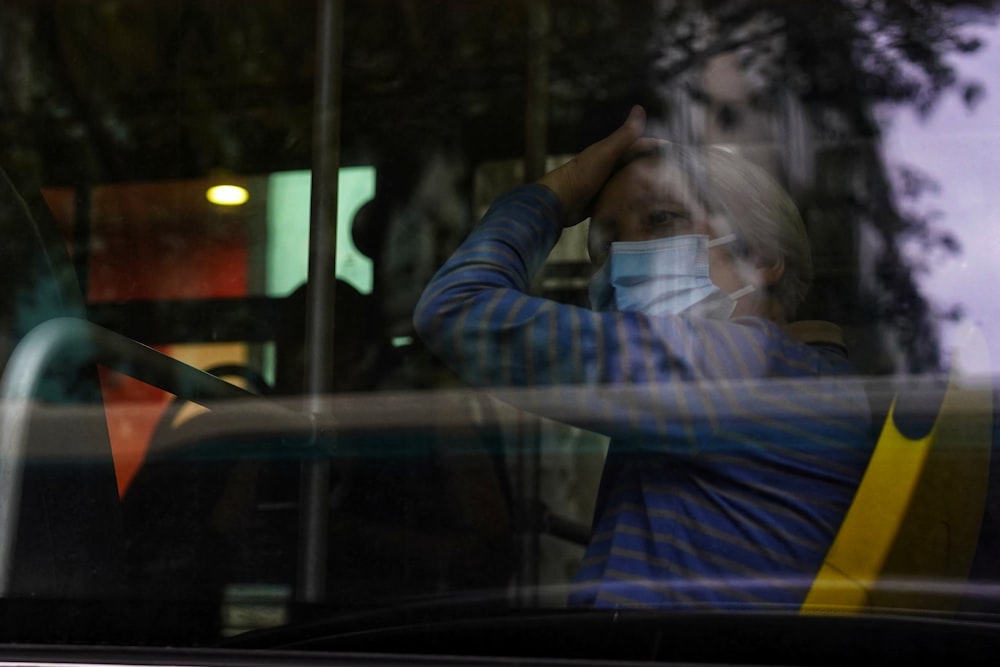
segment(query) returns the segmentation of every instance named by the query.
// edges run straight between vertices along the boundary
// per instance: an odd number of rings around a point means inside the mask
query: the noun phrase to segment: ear
[[[611,236],[611,231],[599,223],[595,223],[594,219],[590,217],[588,232],[588,252],[591,263],[595,266],[599,266],[603,264],[607,257],[612,239]]]
[[[772,261],[762,260],[757,262],[757,271],[764,286],[771,286],[778,282],[783,275],[785,268],[784,259],[780,256]]]

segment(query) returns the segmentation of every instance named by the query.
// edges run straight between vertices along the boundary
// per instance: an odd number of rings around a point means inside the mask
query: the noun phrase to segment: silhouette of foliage
[[[63,158],[46,160],[50,181],[127,180],[141,173],[206,171],[214,166],[256,166],[264,160],[308,164],[316,2],[312,0],[197,1],[149,2],[142,0],[47,0],[3,3],[3,62],[20,64],[0,71],[5,143]],[[996,5],[995,0],[697,0],[590,0],[551,0],[548,39],[552,117],[572,123],[578,105],[627,99],[642,83],[666,83],[722,52],[740,51],[745,67],[769,87],[794,90],[807,103],[850,112],[855,131],[873,129],[861,109],[880,101],[907,102],[926,112],[945,90],[955,88],[971,106],[982,96],[981,84],[960,79],[948,56],[977,50],[980,42],[966,30]],[[439,133],[465,120],[521,126],[510,114],[522,102],[529,23],[524,1],[481,0],[474,2],[374,0],[345,4],[344,77],[345,122],[362,143],[387,130],[399,139],[427,131]]]
[[[771,109],[782,95],[794,95],[802,104],[821,141],[876,141],[880,132],[871,110],[880,103],[907,104],[926,114],[945,93],[953,92],[971,108],[984,96],[983,83],[962,78],[952,57],[976,51],[981,45],[974,28],[996,14],[999,0],[549,0],[537,12],[538,0],[371,0],[344,3],[342,154],[347,163],[388,155],[404,161],[436,145],[460,145],[468,158],[522,155],[529,55],[540,39],[546,56],[550,152],[568,152],[601,135],[637,97],[656,115],[669,111],[673,96],[650,92],[679,90],[696,100],[706,94],[691,75],[720,53],[736,53],[746,76],[755,82],[753,108]],[[0,158],[11,173],[49,184],[80,184],[202,176],[219,167],[250,173],[309,167],[315,78],[316,0],[171,0],[9,0],[0,7]],[[932,219],[871,200],[861,213],[876,219],[890,249],[904,236],[955,253],[954,239],[935,230]],[[900,301],[899,321],[919,310],[913,272],[903,256],[889,249],[880,261],[898,268],[877,271],[888,298]],[[745,121],[745,110],[722,104],[716,117],[726,129]],[[933,319],[924,308],[924,334],[933,338]],[[890,192],[888,176],[875,179]],[[870,151],[858,158],[878,161]]]

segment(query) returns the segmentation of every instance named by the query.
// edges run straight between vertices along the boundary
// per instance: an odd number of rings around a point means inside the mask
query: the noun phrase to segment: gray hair
[[[764,169],[728,149],[716,146],[690,147],[665,142],[653,149],[631,154],[617,166],[616,171],[635,160],[650,157],[658,158],[678,167],[687,178],[695,196],[715,218],[722,215],[728,228],[715,230],[719,234],[733,233],[736,237],[733,247],[734,254],[740,259],[752,259],[764,266],[783,260],[784,272],[777,282],[769,287],[770,292],[782,307],[787,317],[791,318],[804,299],[812,282],[813,272],[811,245],[798,209],[785,189]]]

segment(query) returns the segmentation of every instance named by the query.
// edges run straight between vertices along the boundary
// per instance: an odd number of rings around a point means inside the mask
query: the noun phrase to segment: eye
[[[647,218],[647,227],[661,234],[678,234],[686,231],[691,228],[691,221],[689,216],[686,211],[664,210],[658,210],[650,213]]]

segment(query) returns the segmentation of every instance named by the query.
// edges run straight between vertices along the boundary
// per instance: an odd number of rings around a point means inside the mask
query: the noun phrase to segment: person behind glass
[[[563,387],[553,391],[566,400],[547,401],[544,394],[525,392],[524,407],[573,423],[611,436],[595,508],[591,539],[569,595],[572,604],[606,607],[795,607],[801,604],[852,499],[873,447],[868,403],[834,324],[790,321],[811,280],[810,246],[797,210],[786,193],[762,170],[722,148],[687,149],[644,136],[645,112],[637,106],[619,129],[533,184],[521,186],[497,199],[482,221],[428,284],[414,314],[415,328],[430,348],[469,382],[488,387]],[[530,283],[564,228],[581,222],[590,214],[589,250],[598,268],[590,284],[592,311],[528,295]],[[518,392],[503,391],[504,399],[518,401]]]

